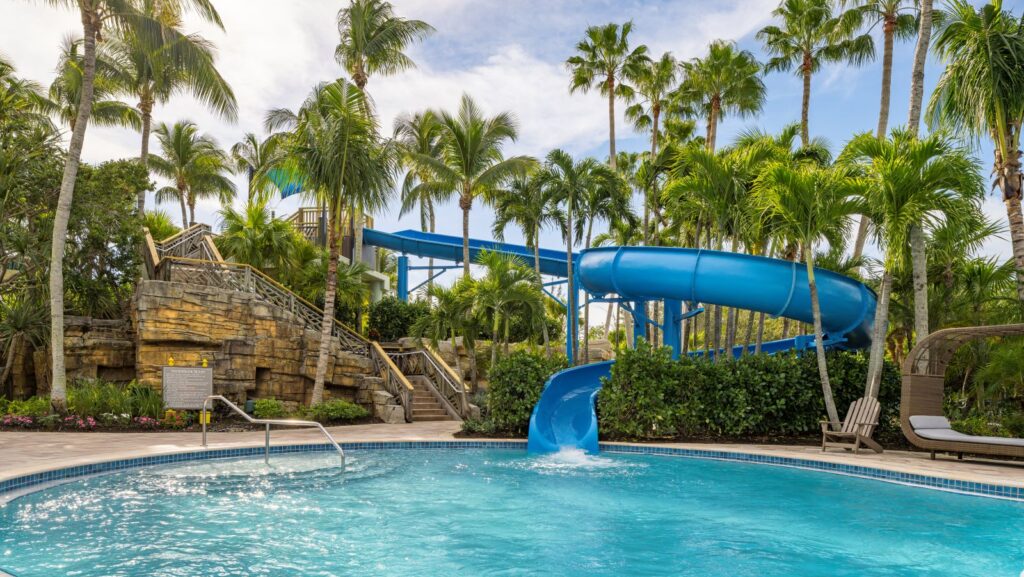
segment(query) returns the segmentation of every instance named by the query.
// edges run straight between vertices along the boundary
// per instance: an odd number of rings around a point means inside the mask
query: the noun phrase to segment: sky
[[[646,44],[655,57],[669,50],[680,61],[702,56],[713,39],[733,40],[763,61],[767,58],[754,34],[772,21],[776,0],[391,0],[400,16],[425,20],[436,28],[436,32],[407,51],[418,67],[391,77],[371,77],[367,88],[388,134],[397,115],[429,108],[455,109],[462,94],[469,93],[489,114],[511,110],[521,128],[518,140],[506,147],[506,154],[526,154],[541,158],[554,148],[561,148],[576,156],[608,156],[607,102],[597,94],[568,94],[569,76],[564,65],[587,26],[633,20],[632,44]],[[185,95],[154,111],[155,122],[194,121],[226,149],[248,132],[261,134],[265,111],[278,107],[296,108],[316,83],[345,75],[332,56],[338,40],[336,17],[343,0],[219,0],[214,2],[224,21],[225,32],[187,16],[185,31],[199,32],[218,47],[217,67],[233,88],[239,103],[239,119],[233,123],[217,117]],[[810,133],[826,138],[835,154],[855,132],[873,131],[877,122],[881,68],[878,59],[861,67],[826,65],[813,79],[810,115]],[[47,85],[52,81],[61,39],[82,28],[76,13],[41,2],[0,0],[0,53],[14,62],[19,74]],[[767,101],[761,114],[751,118],[727,118],[719,128],[718,143],[727,144],[742,130],[756,127],[773,132],[800,118],[801,81],[790,72],[766,75]],[[82,158],[89,163],[138,155],[140,135],[129,130],[89,127]],[[899,41],[895,48],[890,128],[906,122],[914,44]],[[649,136],[636,133],[623,118],[624,104],[618,103],[616,128],[618,150],[646,150]],[[419,227],[418,214],[399,215],[397,200],[392,211],[374,216],[378,230],[393,231]],[[461,236],[461,214],[455,201],[437,209],[439,232]],[[492,213],[478,202],[471,213],[471,235],[491,239]],[[198,220],[217,226],[219,204],[211,199],[197,206]],[[990,240],[984,251],[1005,258],[1011,254],[1007,236]],[[1005,210],[997,195],[989,195],[984,208],[990,216],[1005,223]],[[941,64],[930,54],[926,72],[926,98],[939,75]],[[303,202],[296,197],[274,201],[277,215],[291,215]],[[549,230],[540,239],[543,247],[563,248],[560,236]],[[981,144],[975,150],[986,172],[991,163],[991,149]],[[1003,6],[1020,14],[1024,0],[1006,1]],[[513,243],[522,240],[520,232],[509,228],[505,238]],[[176,220],[180,217],[176,203],[162,206]],[[238,190],[245,191],[244,177],[237,177]],[[874,30],[878,54],[882,45]],[[159,150],[154,138],[150,150]]]

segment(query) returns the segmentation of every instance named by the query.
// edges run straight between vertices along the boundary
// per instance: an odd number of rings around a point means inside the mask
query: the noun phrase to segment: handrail
[[[345,465],[345,456],[343,450],[321,423],[312,421],[285,419],[258,419],[251,417],[236,405],[222,395],[210,395],[205,398],[201,415],[202,429],[202,446],[207,449],[207,425],[208,405],[211,401],[219,400],[225,403],[228,407],[251,423],[266,425],[265,446],[265,463],[269,464],[270,444],[270,426],[274,425],[318,428],[334,447],[339,454],[343,469]]]
[[[406,422],[412,422],[413,396],[414,388],[407,378],[377,341],[372,341],[369,348],[369,352],[378,373],[384,381],[385,390],[398,398],[403,406]]]
[[[423,368],[424,375],[439,389],[437,391],[446,407],[453,413],[452,417],[465,418],[468,413],[468,404],[465,387],[460,381],[455,379],[440,366],[432,354],[425,350],[420,349],[413,351],[392,353],[388,355],[393,359],[410,359],[417,358],[426,362]],[[411,367],[405,366],[403,372],[411,372]],[[433,374],[428,371],[427,366],[433,369]]]

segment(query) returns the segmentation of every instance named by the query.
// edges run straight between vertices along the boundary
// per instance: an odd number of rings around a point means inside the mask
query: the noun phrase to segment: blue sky
[[[680,60],[701,56],[711,39],[731,39],[763,60],[765,55],[753,35],[770,21],[776,0],[670,1],[612,0],[392,0],[400,15],[427,20],[438,32],[410,51],[419,68],[391,78],[371,78],[368,90],[378,106],[382,124],[388,131],[396,114],[432,107],[454,108],[462,92],[469,92],[489,112],[513,110],[521,124],[521,137],[507,152],[542,157],[554,146],[577,155],[608,155],[606,103],[599,95],[569,95],[564,62],[588,25],[634,20],[633,42],[647,44],[654,55],[671,50]],[[202,32],[219,47],[219,66],[238,94],[241,111],[239,123],[231,124],[209,114],[185,96],[156,111],[156,119],[168,122],[190,118],[227,148],[247,131],[260,131],[264,112],[271,107],[296,107],[314,83],[343,74],[332,55],[338,37],[333,19],[342,1],[308,0],[301,2],[221,0],[216,3],[226,24],[226,34],[189,19],[187,28]],[[860,67],[826,66],[813,80],[810,120],[811,133],[826,138],[836,153],[853,133],[875,129],[880,87],[880,61]],[[74,13],[31,2],[8,1],[0,5],[0,52],[12,60],[22,74],[49,85],[62,36],[81,27]],[[719,130],[719,142],[727,145],[740,130],[753,126],[772,131],[799,119],[800,82],[792,73],[767,74],[768,100],[760,116],[747,119],[727,118]],[[138,135],[122,130],[89,128],[84,157],[92,162],[138,154]],[[906,121],[913,41],[896,44],[890,127]],[[622,119],[619,104],[618,149],[639,151],[648,147],[646,136],[634,134]],[[416,215],[399,217],[396,210],[376,217],[378,229],[395,230],[418,227]],[[460,234],[461,216],[454,202],[438,210],[440,232]],[[471,218],[473,235],[490,238],[491,213],[478,203]],[[926,76],[929,92],[940,72],[940,64],[930,55]],[[985,208],[993,217],[1006,219],[999,198],[990,197]],[[216,225],[216,203],[199,206],[201,219]],[[996,239],[985,250],[1008,257],[1009,241]],[[276,204],[278,215],[292,212],[301,202],[292,198]],[[561,240],[550,231],[542,237],[543,245],[560,249]],[[990,150],[983,146],[978,153],[987,172]],[[1024,0],[1003,3],[1019,14]],[[509,230],[508,239],[519,240],[518,232]],[[164,206],[172,216],[177,214],[176,206]]]

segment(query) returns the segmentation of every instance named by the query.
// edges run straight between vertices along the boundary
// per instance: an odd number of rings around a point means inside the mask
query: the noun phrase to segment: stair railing
[[[413,399],[414,387],[388,354],[382,348],[378,342],[372,341],[369,345],[369,353],[377,373],[382,379],[385,390],[397,398],[403,407],[406,422],[413,422]]]
[[[428,379],[439,396],[447,412],[452,416],[461,420],[468,416],[468,402],[465,388],[460,381],[449,371],[445,370],[429,351],[422,349],[404,352],[394,352],[389,355],[404,375],[422,375]]]

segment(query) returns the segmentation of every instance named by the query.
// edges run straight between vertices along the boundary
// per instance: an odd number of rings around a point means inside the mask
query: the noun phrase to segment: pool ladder
[[[222,395],[211,395],[204,399],[203,408],[200,417],[202,424],[202,446],[208,449],[207,438],[207,424],[209,412],[208,406],[212,406],[212,401],[219,400],[226,404],[231,410],[240,415],[250,423],[265,425],[265,463],[269,464],[270,448],[270,439],[271,425],[318,428],[340,455],[342,469],[345,465],[345,455],[343,449],[320,423],[313,421],[286,419],[258,419],[250,416],[240,408]]]

